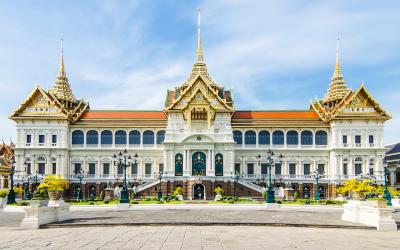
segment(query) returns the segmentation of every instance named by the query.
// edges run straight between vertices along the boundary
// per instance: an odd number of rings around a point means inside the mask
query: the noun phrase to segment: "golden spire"
[[[71,104],[76,103],[76,100],[69,85],[67,76],[65,71],[64,62],[63,42],[63,38],[61,38],[61,55],[60,62],[59,73],[56,79],[55,84],[53,87],[48,90],[52,94],[63,103],[66,103],[68,107],[72,106],[67,104]]]
[[[60,62],[59,75],[65,75],[64,60],[63,44],[63,36],[61,39],[61,55]]]
[[[331,79],[331,83],[330,83],[328,91],[324,99],[324,103],[328,103],[333,102],[340,100],[347,95],[350,90],[349,90],[346,85],[342,74],[340,69],[339,56],[339,38],[337,39],[336,54],[336,58],[335,69]]]
[[[201,18],[200,7],[198,10],[198,38],[197,47],[196,58],[195,63],[204,63],[204,59],[202,50],[201,39],[201,32],[200,28],[201,22]]]

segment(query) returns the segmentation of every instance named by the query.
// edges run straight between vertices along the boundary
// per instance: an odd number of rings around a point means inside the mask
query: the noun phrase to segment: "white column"
[[[207,162],[206,160],[207,164],[207,171],[211,171],[211,150],[208,150],[207,153],[208,157],[207,155]]]

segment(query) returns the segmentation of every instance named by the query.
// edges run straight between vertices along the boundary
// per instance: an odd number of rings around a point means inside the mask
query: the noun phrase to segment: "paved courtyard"
[[[96,208],[72,207],[72,220],[62,223],[50,224],[48,228],[37,230],[28,230],[20,229],[19,225],[25,214],[18,212],[0,212],[0,249],[191,249],[332,249],[399,249],[400,243],[400,231],[394,232],[382,232],[356,224],[339,220],[343,209],[337,208],[302,208],[284,207],[278,210],[267,210],[262,207],[219,207],[205,206],[201,207],[176,206],[172,207],[164,206],[140,206],[127,211],[121,211],[114,208]],[[399,218],[397,212],[394,217]]]
[[[191,250],[202,249],[311,249],[399,249],[400,241],[400,232],[379,232],[371,230],[319,228],[276,227],[256,226],[120,226],[118,227],[97,227],[59,228],[35,230],[28,230],[0,228],[0,249],[175,249],[187,249]]]

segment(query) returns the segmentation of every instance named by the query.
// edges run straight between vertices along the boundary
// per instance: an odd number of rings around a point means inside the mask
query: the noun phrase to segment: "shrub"
[[[8,194],[8,190],[2,189],[0,191],[0,198],[5,198]]]
[[[23,189],[18,187],[14,187],[13,189],[15,193],[16,194],[21,195],[23,193]]]
[[[219,186],[215,188],[214,191],[216,193],[220,195],[223,195],[224,193],[224,189],[221,187]]]
[[[92,201],[87,204],[89,205],[94,205],[94,202]]]
[[[282,204],[282,201],[281,200],[277,200],[278,205],[279,204]]]
[[[130,204],[139,204],[139,202],[137,201],[131,201]]]
[[[178,186],[174,189],[173,194],[173,196],[182,195],[184,191],[182,187]]]
[[[34,193],[33,196],[34,199],[45,200],[49,199],[48,193],[47,190],[49,189],[49,185],[46,183],[41,183],[37,188]]]
[[[104,190],[103,192],[102,190],[100,194],[100,199],[103,200],[104,200],[105,194]]]
[[[29,202],[25,201],[19,201],[18,203],[17,201],[17,206],[28,206],[31,204]]]
[[[296,201],[299,197],[299,191],[296,190],[294,193],[294,198]]]
[[[61,175],[48,175],[44,177],[43,183],[46,183],[48,186],[48,190],[64,190],[68,189],[69,185],[69,184],[68,180],[64,179]]]
[[[109,200],[105,200],[104,203],[105,204],[109,204],[110,201]]]

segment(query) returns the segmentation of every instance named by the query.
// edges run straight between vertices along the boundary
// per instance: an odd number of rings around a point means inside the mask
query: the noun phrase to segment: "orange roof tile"
[[[166,116],[165,116],[164,112],[160,111],[87,111],[89,112],[85,112],[82,116],[82,119],[157,119],[166,120]]]
[[[319,118],[316,112],[312,111],[236,111],[233,115],[232,119],[319,119]]]

